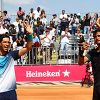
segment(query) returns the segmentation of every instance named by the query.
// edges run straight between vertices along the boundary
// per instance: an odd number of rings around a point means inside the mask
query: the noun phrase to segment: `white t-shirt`
[[[40,17],[40,11],[39,13],[36,9],[33,13],[34,13],[34,19],[38,19],[36,18]]]
[[[16,59],[16,61],[19,57],[18,56],[18,51],[11,51],[5,56],[0,56],[0,93],[12,90],[15,90],[16,88],[16,81],[14,68],[15,62],[14,60]]]

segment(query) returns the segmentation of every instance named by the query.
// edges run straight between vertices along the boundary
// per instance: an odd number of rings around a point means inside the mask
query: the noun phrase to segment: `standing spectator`
[[[34,14],[34,18],[36,21],[38,17],[40,17],[41,12],[41,8],[40,7],[36,7],[38,8],[33,12]]]
[[[84,22],[84,34],[89,34],[90,30],[90,22],[91,18],[89,13],[87,14],[86,14]]]
[[[45,32],[45,38],[44,36],[42,45],[43,49],[43,64],[49,64],[50,62],[50,46],[52,38],[52,36],[50,34],[50,29],[46,29]]]
[[[9,28],[9,34],[12,38],[13,42],[17,41],[16,40],[16,35],[17,37],[16,32],[16,30],[14,25],[12,23]]]
[[[15,25],[16,32],[16,36],[18,36],[19,30],[19,19],[17,17],[15,22],[13,22],[14,27]]]
[[[18,12],[17,10],[17,15],[19,19],[19,20],[23,20],[24,18],[25,13],[20,6]]]
[[[80,32],[80,29],[77,29],[77,33],[76,34],[77,40],[79,47],[79,56],[82,51],[82,46],[85,41],[83,34]]]
[[[47,26],[47,20],[45,10],[41,10],[40,19],[44,28]]]
[[[24,38],[21,36],[19,36],[16,41],[17,43],[17,50],[19,50],[23,48],[25,44]],[[23,60],[23,57],[25,56],[21,56],[18,60],[18,64],[22,64]]]
[[[16,37],[23,36],[24,36],[24,31],[23,21],[21,20],[19,20],[18,28],[19,28],[18,36]],[[29,21],[25,20],[24,22],[27,23]]]
[[[67,25],[67,13],[66,15],[65,10],[62,10],[62,14],[61,12],[60,17],[61,24],[60,22],[61,31],[64,31]]]
[[[54,26],[57,30],[58,25],[60,21],[56,14],[53,14],[53,16],[52,20],[54,24]]]
[[[40,14],[40,18],[44,18],[42,17],[46,16],[45,10],[42,9]]]
[[[5,9],[5,11],[3,11],[4,16],[3,17],[4,24],[10,25],[8,24],[10,24],[10,20],[11,20],[9,16],[8,17],[8,13]]]
[[[29,14],[29,20],[31,25],[33,25],[34,19],[33,7],[32,9],[31,7]]]
[[[48,23],[47,24],[48,21],[46,17],[46,16],[42,17],[40,20],[42,23],[43,28],[45,29]]]
[[[32,58],[32,64],[36,64],[37,63],[37,59],[38,49],[40,45],[40,41],[38,37],[36,32],[34,32],[33,37],[33,41],[32,39],[33,44],[32,51],[32,56],[31,54]]]

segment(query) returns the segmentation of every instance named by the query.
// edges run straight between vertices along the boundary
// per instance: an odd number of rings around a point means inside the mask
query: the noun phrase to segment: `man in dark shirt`
[[[82,53],[78,53],[80,54],[79,57],[79,64],[83,64],[87,62],[91,61],[92,67],[94,78],[94,87],[93,96],[93,100],[100,100],[100,29],[99,29],[95,30],[95,31],[93,35],[94,37],[94,42],[96,45],[97,46],[93,49],[92,49],[88,52],[87,53],[87,54],[83,56],[84,50],[86,51],[89,47],[89,44],[86,42],[83,43],[83,50],[82,48],[83,52]]]

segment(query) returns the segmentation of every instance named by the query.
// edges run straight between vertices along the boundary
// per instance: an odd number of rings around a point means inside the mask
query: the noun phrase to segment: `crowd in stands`
[[[10,35],[12,43],[11,41],[12,50],[13,49],[19,49],[25,46],[26,41],[25,32],[23,25],[25,23],[32,25],[33,29],[33,47],[29,54],[28,55],[28,60],[31,60],[27,62],[30,64],[36,64],[37,60],[37,57],[39,49],[37,48],[41,47],[44,49],[40,50],[40,54],[44,55],[43,56],[43,64],[49,64],[49,62],[52,58],[52,52],[56,50],[55,48],[56,48],[55,42],[59,44],[57,45],[60,45],[58,49],[61,50],[63,50],[67,48],[70,43],[70,37],[72,36],[76,36],[78,41],[78,44],[84,35],[92,36],[92,31],[95,30],[96,25],[96,21],[98,17],[98,13],[93,13],[95,14],[91,16],[90,12],[86,14],[82,17],[80,13],[76,14],[77,13],[71,14],[66,14],[68,13],[64,10],[61,11],[61,15],[60,13],[59,16],[56,14],[52,14],[50,22],[49,19],[48,21],[47,15],[45,10],[39,7],[35,8],[37,9],[35,10],[32,8],[30,8],[30,10],[28,14],[27,15],[21,6],[20,8],[19,6],[18,11],[16,11],[16,19],[13,23],[11,20],[10,16],[8,16],[8,14],[9,12],[5,10],[0,18],[0,34],[6,33]],[[25,58],[23,56],[22,58],[18,60],[22,63],[27,63],[25,62],[21,62],[21,59]],[[59,38],[59,43],[58,40],[58,36]]]

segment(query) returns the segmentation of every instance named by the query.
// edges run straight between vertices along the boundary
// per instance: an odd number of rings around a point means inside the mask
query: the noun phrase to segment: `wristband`
[[[33,39],[33,38],[32,34],[27,34],[26,37],[28,41],[32,41]]]

